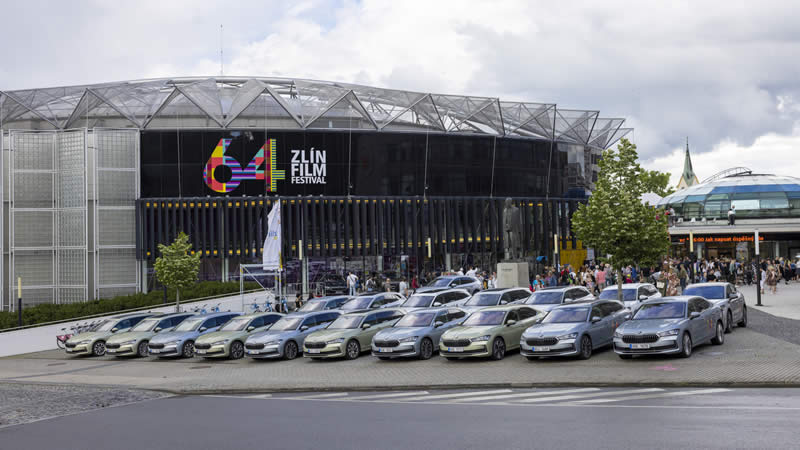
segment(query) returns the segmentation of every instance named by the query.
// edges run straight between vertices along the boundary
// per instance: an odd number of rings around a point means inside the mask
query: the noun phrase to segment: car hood
[[[679,326],[687,319],[650,319],[648,320],[631,320],[623,322],[618,328],[619,331],[624,333],[639,332],[651,332],[655,333]]]
[[[360,327],[355,329],[322,330],[312,333],[306,338],[306,342],[327,341],[344,337],[349,337],[357,335],[361,331]]]
[[[177,332],[171,332],[159,333],[150,340],[151,343],[169,342],[176,340],[184,340],[188,338],[196,337],[199,333],[196,331],[181,331]]]
[[[105,339],[115,334],[108,331],[105,332],[87,332],[74,335],[67,341],[71,343],[78,342],[86,340],[90,340]]]
[[[143,331],[141,332],[127,332],[116,334],[112,337],[107,340],[107,344],[110,343],[119,343],[124,342],[130,340],[139,340],[149,338],[155,335],[155,332],[151,331]]]
[[[444,287],[438,287],[426,286],[422,286],[424,287],[420,287],[415,290],[414,293],[420,293],[430,291],[436,289],[441,289]]]
[[[430,331],[431,327],[401,327],[397,328],[390,328],[379,331],[376,335],[374,339],[389,340],[397,340],[411,336],[419,336],[424,335]]]
[[[539,311],[546,312],[548,312],[554,309],[556,307],[561,305],[559,304],[527,304],[527,306],[531,307]]]
[[[468,339],[495,333],[500,326],[459,326],[445,332],[442,337],[444,339]]]
[[[217,331],[200,336],[196,341],[196,343],[211,343],[216,342],[221,340],[232,339],[238,338],[247,334],[247,331]]]
[[[523,337],[537,337],[541,336],[544,337],[557,336],[574,332],[578,332],[585,328],[586,322],[581,322],[577,323],[552,323],[536,324],[529,328],[523,333]]]
[[[252,334],[251,336],[247,338],[247,342],[252,343],[263,343],[276,340],[283,339],[287,339],[293,337],[297,334],[297,330],[288,330],[284,331],[266,331]]]
[[[721,306],[729,302],[729,300],[728,298],[716,299],[710,298],[706,298],[708,301],[715,305]]]

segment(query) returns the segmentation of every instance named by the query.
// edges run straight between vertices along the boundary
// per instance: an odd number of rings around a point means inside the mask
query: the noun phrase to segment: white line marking
[[[289,397],[292,399],[311,400],[327,398],[340,397],[344,397],[348,396],[348,393],[339,393],[317,394],[305,396]]]
[[[578,401],[574,402],[580,404],[586,404],[605,403],[632,400],[658,398],[662,398],[695,395],[718,393],[731,391],[728,389],[721,389],[706,389],[686,391],[669,392],[658,394],[654,394],[636,395],[610,399],[597,399]]]
[[[244,396],[244,398],[253,399],[260,399],[271,398],[272,396],[272,394],[256,394],[254,395],[250,395]]]
[[[520,403],[536,403],[554,401],[572,400],[575,399],[596,397],[627,394],[642,394],[648,392],[663,392],[663,389],[657,388],[647,388],[645,389],[640,389],[617,391],[607,391],[596,393],[592,393],[577,395],[566,395],[519,400]]]
[[[425,400],[425,401],[445,399],[464,397],[479,395],[495,394],[508,393],[513,392],[509,389],[503,389],[499,390],[482,391],[470,392],[464,392],[453,394],[448,394],[428,396],[423,396],[408,398],[401,399],[398,401],[408,402],[420,400]]]
[[[578,389],[569,389],[553,391],[536,391],[527,393],[520,391],[511,394],[503,395],[493,395],[454,399],[449,402],[473,402],[486,400],[490,400],[513,399],[518,399],[530,397],[550,396],[558,394],[564,394],[580,392],[590,392],[597,391],[600,389],[594,388],[582,388]]]
[[[406,392],[385,394],[371,395],[351,397],[350,401],[351,400],[355,401],[370,400],[390,398],[403,397],[408,396],[423,395],[428,394],[428,391],[416,391],[414,392]]]

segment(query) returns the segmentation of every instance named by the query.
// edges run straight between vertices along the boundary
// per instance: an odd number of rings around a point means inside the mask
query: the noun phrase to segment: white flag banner
[[[264,242],[262,258],[263,270],[282,270],[281,257],[281,222],[280,201],[276,201],[268,216],[268,231]]]

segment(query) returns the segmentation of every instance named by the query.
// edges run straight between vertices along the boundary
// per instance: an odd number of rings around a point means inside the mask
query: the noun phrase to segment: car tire
[[[733,317],[732,313],[730,309],[728,309],[726,317],[726,327],[725,325],[724,333],[730,333],[732,332],[733,324]]]
[[[293,341],[289,341],[285,344],[284,351],[284,359],[288,360],[292,360],[296,358],[298,354],[298,348],[297,344]]]
[[[721,321],[718,321],[716,325],[715,332],[715,336],[712,338],[711,343],[715,345],[722,345],[724,342],[724,331],[723,326]]]
[[[244,347],[242,343],[238,341],[235,341],[231,343],[229,354],[229,359],[234,359],[232,360],[241,359],[244,355]]]
[[[420,350],[418,358],[421,360],[426,360],[430,359],[433,355],[433,345],[431,339],[427,338],[423,338],[423,339],[420,343]]]
[[[746,328],[748,319],[747,318],[747,308],[743,306],[741,321],[737,323],[738,328],[739,327]]]
[[[625,354],[618,354],[618,356],[622,359],[623,359],[627,360],[632,359],[633,355]]]
[[[492,346],[491,359],[494,360],[501,360],[505,357],[506,349],[505,343],[503,339],[498,337],[493,340]]]
[[[356,340],[351,340],[347,342],[345,350],[345,358],[349,360],[353,360],[358,358],[360,356],[361,350],[359,342]]]
[[[530,361],[538,361],[539,359],[539,357],[535,356],[526,356],[527,360]]]
[[[101,340],[95,342],[92,346],[92,351],[91,355],[94,356],[103,356],[107,353],[106,352],[105,342]]]
[[[682,339],[682,346],[680,356],[683,358],[689,358],[692,353],[692,341],[691,337],[688,332],[684,332]]]
[[[579,359],[585,360],[589,359],[592,355],[592,345],[591,338],[587,335],[583,335],[580,342],[580,346]]]
[[[184,358],[193,358],[194,356],[194,342],[192,341],[186,341],[183,345],[181,349],[181,356]]]
[[[141,357],[145,357],[148,356],[148,341],[143,341],[138,344],[137,349],[137,356]]]

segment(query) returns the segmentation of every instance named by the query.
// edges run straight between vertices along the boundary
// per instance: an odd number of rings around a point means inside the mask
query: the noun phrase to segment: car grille
[[[305,348],[321,349],[325,347],[327,343],[323,342],[305,342]]]
[[[380,340],[376,340],[375,342],[375,346],[378,347],[395,347],[399,346],[399,341],[397,340],[390,340],[386,341]]]
[[[148,346],[149,348],[154,349],[162,349],[164,348],[164,344],[162,343],[149,343]]]
[[[205,343],[196,343],[195,345],[195,349],[206,350],[211,348],[211,344]]]
[[[106,348],[109,349],[116,349],[120,348],[120,344],[118,343],[108,343],[110,344],[106,344]]]
[[[652,343],[658,341],[659,337],[655,334],[644,334],[642,335],[623,335],[622,341],[630,344],[637,343]]]
[[[531,346],[549,346],[556,345],[558,341],[554,336],[549,338],[535,338],[527,339],[526,343]]]
[[[262,343],[246,343],[245,346],[246,349],[257,350],[263,349],[266,346]]]
[[[457,340],[443,340],[443,345],[447,347],[466,347],[470,345],[471,341],[467,339],[461,339]]]
[[[65,343],[65,346],[68,348],[75,348],[77,344],[73,343]]]

